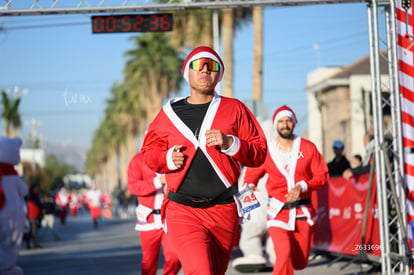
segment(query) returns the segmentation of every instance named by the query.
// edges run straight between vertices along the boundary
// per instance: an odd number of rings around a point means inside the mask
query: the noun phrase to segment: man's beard
[[[288,128],[284,128],[284,129],[277,130],[278,133],[281,138],[286,139],[290,139],[293,135],[293,129]],[[288,130],[288,132],[282,133],[283,130]]]

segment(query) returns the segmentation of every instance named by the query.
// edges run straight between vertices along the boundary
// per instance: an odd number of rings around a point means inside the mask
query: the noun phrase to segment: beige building
[[[345,143],[344,153],[350,161],[353,154],[359,154],[363,157],[365,153],[365,149],[363,143],[363,137],[367,130],[373,130],[372,114],[371,93],[370,60],[369,55],[347,66],[341,67],[331,67],[319,68],[308,74],[307,85],[305,91],[308,96],[308,108],[309,112],[308,123],[308,137],[315,143],[327,162],[334,158],[332,147],[333,140],[340,139]],[[388,83],[388,71],[387,62],[382,59],[380,64],[381,72],[381,79],[383,83]],[[385,126],[385,129],[391,129],[391,122],[389,118],[389,109],[383,109]],[[389,91],[388,87],[382,87],[383,91],[383,99],[388,100]]]

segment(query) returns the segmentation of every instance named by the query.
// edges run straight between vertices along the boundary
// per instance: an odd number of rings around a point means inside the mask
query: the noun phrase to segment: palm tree
[[[139,117],[140,107],[139,100],[131,93],[127,89],[124,84],[115,84],[111,90],[111,97],[107,101],[107,106],[104,119],[95,134],[92,150],[88,151],[87,162],[87,169],[93,174],[101,173],[104,183],[115,183],[119,187],[126,181],[125,174],[126,176],[127,162],[135,153],[134,149],[128,150],[128,140],[132,139],[129,133],[137,134],[139,127]],[[107,168],[103,172],[103,162]],[[97,149],[101,146],[104,148]],[[105,154],[100,151],[103,150]]]
[[[214,43],[212,26],[213,10],[209,9],[200,9],[196,10],[187,10],[171,11],[174,17],[173,24],[173,30],[170,37],[172,45],[180,49],[189,47],[193,47],[196,45],[201,45],[213,47]],[[159,3],[179,3],[181,0],[158,0]]]
[[[1,115],[5,122],[5,135],[9,137],[17,136],[18,130],[20,128],[21,124],[21,118],[19,112],[19,110],[20,98],[15,98],[14,100],[10,99],[5,91],[2,91],[2,101],[3,109]]]
[[[143,121],[143,113],[139,96],[140,89],[128,88],[124,82],[113,86],[113,98],[108,103],[112,102],[115,105],[114,109],[116,110],[117,122],[120,126],[125,137],[119,149],[119,171],[122,182],[126,181],[125,175],[127,174],[127,168],[130,160],[137,151],[137,142],[138,140],[137,135],[144,131],[146,125]],[[140,85],[138,80],[135,87]]]
[[[120,149],[125,139],[124,133],[120,123],[118,123],[119,117],[116,112],[116,105],[110,103],[106,109],[103,121],[98,129],[95,133],[93,141],[93,148],[88,152],[87,159],[87,172],[104,173],[105,176],[103,181],[99,184],[102,189],[104,184],[109,183],[113,186],[117,185],[121,186],[122,178],[119,167]]]
[[[179,54],[169,43],[168,35],[151,33],[134,37],[137,47],[125,54],[129,58],[126,65],[124,82],[116,85],[111,89],[111,98],[107,101],[108,105],[105,111],[105,117],[95,134],[92,146],[87,155],[86,170],[102,183],[110,183],[112,188],[115,181],[119,188],[121,183],[126,181],[124,177],[126,174],[127,164],[136,151],[137,133],[143,132],[149,120],[160,110],[163,100],[169,93],[178,91],[180,83],[182,79],[181,68],[183,61]]]
[[[262,59],[263,55],[263,7],[258,6],[253,8],[253,18],[254,34],[253,51],[254,55],[253,66],[253,92],[252,99],[256,101],[262,101],[262,77],[263,63]]]
[[[141,35],[134,38],[136,47],[132,50],[128,51],[125,55],[129,58],[125,68],[125,78],[126,86],[134,90],[134,94],[137,94],[142,104],[144,115],[147,120],[151,121],[161,108],[163,99],[171,92],[178,92],[182,79],[181,67],[184,61],[180,56],[180,52],[170,45],[168,34],[160,33],[149,33],[151,34]]]
[[[105,171],[103,168],[104,164],[107,163],[108,158],[110,153],[107,144],[107,137],[105,136],[104,125],[101,123],[98,129],[95,131],[92,143],[92,147],[88,152],[86,157],[85,166],[85,171],[96,179],[96,178],[100,178],[100,180],[95,182],[100,186],[108,181],[107,177],[104,177]]]
[[[223,61],[225,65],[225,78],[223,82],[223,90],[222,95],[229,97],[233,97],[233,75],[234,77],[233,68],[233,64],[234,62],[233,57],[233,53],[234,45],[233,47],[234,26],[234,22],[233,11],[231,8],[223,9],[222,16],[222,30],[223,52]]]
[[[229,97],[233,97],[233,78],[234,72],[233,68],[234,60],[234,51],[233,40],[235,32],[245,23],[250,22],[252,14],[251,9],[243,8],[237,8],[235,9],[227,8],[222,10],[221,31],[221,35],[223,43],[223,61],[225,65],[225,72],[223,84],[223,95]]]

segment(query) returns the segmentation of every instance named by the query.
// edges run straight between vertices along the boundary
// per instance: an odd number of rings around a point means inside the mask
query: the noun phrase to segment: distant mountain
[[[69,165],[73,165],[79,172],[84,172],[84,165],[86,158],[86,156],[88,149],[84,147],[77,145],[66,143],[54,144],[56,143],[46,143],[45,149],[46,155],[52,154],[56,156],[58,160]]]

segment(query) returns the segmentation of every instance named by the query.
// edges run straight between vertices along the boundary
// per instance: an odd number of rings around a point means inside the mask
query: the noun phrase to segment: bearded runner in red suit
[[[315,220],[315,211],[310,200],[312,191],[323,188],[328,182],[329,175],[326,163],[314,144],[310,141],[292,134],[297,121],[296,115],[290,108],[285,105],[276,110],[273,117],[273,123],[278,135],[275,140],[268,140],[268,154],[265,162],[260,168],[246,168],[245,183],[256,186],[258,182],[267,172],[268,176],[266,186],[269,196],[267,215],[267,226],[274,245],[276,261],[273,270],[274,275],[293,275],[295,270],[303,269],[307,266],[312,236],[312,226]]]
[[[160,247],[162,243],[164,258],[164,268],[163,275],[173,275],[177,274],[181,267],[180,263],[162,227],[161,212],[161,208],[164,197],[163,189],[166,187],[165,176],[157,174],[150,169],[145,163],[142,154],[138,153],[131,159],[128,169],[128,188],[131,194],[137,195],[138,205],[136,209],[137,219],[137,223],[135,228],[139,233],[142,251],[141,272],[142,275],[156,275],[159,256]]]
[[[232,249],[238,239],[238,228],[239,219],[248,216],[248,211],[255,207],[253,193],[245,192],[238,194],[238,180],[240,173],[240,165],[249,166],[260,166],[266,157],[267,148],[264,134],[255,118],[245,105],[236,99],[223,97],[214,92],[216,85],[222,79],[224,71],[223,62],[216,52],[208,47],[197,47],[187,56],[182,69],[184,77],[190,84],[190,96],[186,98],[176,98],[169,101],[162,109],[150,125],[141,150],[148,166],[156,172],[165,174],[168,185],[168,196],[162,206],[162,216],[165,220],[165,228],[176,249],[185,274],[212,275],[224,275],[230,260]],[[249,196],[249,204],[243,204],[244,196]]]

